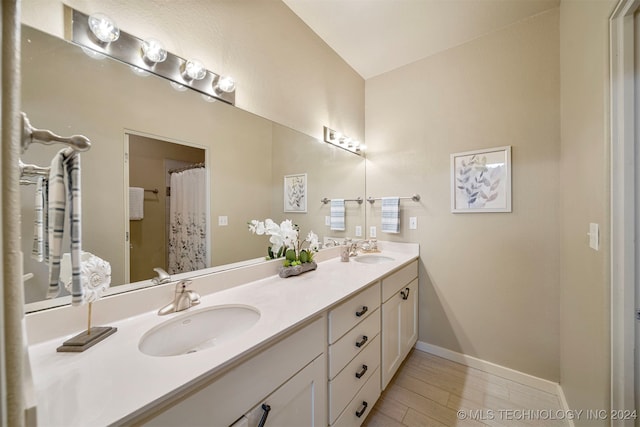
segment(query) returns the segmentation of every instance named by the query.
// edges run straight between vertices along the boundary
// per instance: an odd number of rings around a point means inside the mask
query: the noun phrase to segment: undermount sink
[[[142,353],[152,356],[174,356],[187,354],[218,346],[229,340],[236,338],[244,332],[248,331],[260,319],[260,312],[253,307],[236,305],[226,305],[202,309],[186,313],[174,319],[165,322],[151,329],[142,336],[139,343],[139,349]]]
[[[389,257],[381,255],[361,255],[363,256],[358,256],[354,258],[356,262],[358,262],[368,264],[376,264],[394,261],[394,258]]]

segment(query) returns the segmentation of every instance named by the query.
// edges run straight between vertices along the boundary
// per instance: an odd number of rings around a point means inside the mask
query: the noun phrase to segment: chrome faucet
[[[152,282],[157,285],[171,282],[171,278],[169,274],[163,269],[158,267],[153,269],[156,273],[157,272],[158,276],[151,279]]]
[[[324,245],[325,248],[339,246],[339,242],[335,239],[331,238],[326,238],[326,242]]]
[[[350,244],[350,251],[349,256],[358,256],[358,250],[362,250],[364,252],[372,252],[377,251],[377,240],[373,239],[368,240],[359,240],[354,242]]]
[[[176,284],[174,301],[159,309],[158,315],[165,315],[170,313],[182,311],[200,303],[200,296],[194,291],[185,289],[191,284],[191,280],[182,280]]]

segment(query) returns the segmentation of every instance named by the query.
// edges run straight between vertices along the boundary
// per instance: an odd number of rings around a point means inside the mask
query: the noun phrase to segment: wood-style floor
[[[547,427],[568,426],[557,395],[544,392],[534,388],[426,353],[414,349],[409,355],[382,395],[364,423],[364,427],[392,427],[495,426],[500,427],[523,426],[543,426]]]

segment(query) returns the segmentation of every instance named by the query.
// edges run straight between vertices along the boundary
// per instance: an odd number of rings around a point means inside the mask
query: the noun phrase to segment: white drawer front
[[[375,372],[376,376],[376,382],[379,386],[380,381],[378,368],[380,363],[380,341],[377,335],[368,346],[345,367],[334,379],[329,382],[330,422],[333,423],[344,409],[366,382]]]
[[[353,358],[367,347],[379,333],[380,329],[380,309],[377,309],[363,321],[357,325],[334,344],[329,347],[329,379],[333,379]]]
[[[381,393],[380,389],[379,372],[375,371],[364,386],[350,402],[342,413],[331,427],[356,427],[361,425],[373,408]]]
[[[335,342],[354,326],[368,317],[376,308],[380,306],[380,283],[378,282],[342,303],[330,311],[329,316],[329,345]]]
[[[414,278],[418,277],[418,262],[416,260],[382,280],[382,302],[386,301],[398,291],[412,281]]]

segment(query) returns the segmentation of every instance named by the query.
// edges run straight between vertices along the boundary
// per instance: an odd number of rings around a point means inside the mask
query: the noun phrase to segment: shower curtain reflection
[[[206,220],[207,216],[206,201],[206,170],[200,166],[189,169],[171,173],[170,199],[169,257],[168,270],[170,274],[192,271],[206,268],[207,261]]]

